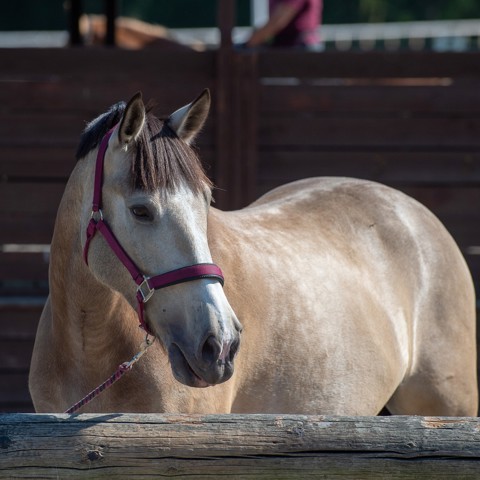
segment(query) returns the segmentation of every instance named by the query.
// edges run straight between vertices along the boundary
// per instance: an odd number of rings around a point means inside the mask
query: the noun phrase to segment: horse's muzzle
[[[171,344],[168,350],[169,357],[174,377],[180,382],[188,386],[193,387],[202,388],[222,383],[230,379],[234,371],[234,358],[238,350],[240,342],[239,337],[232,342],[220,345],[214,336],[209,336],[202,345],[198,353],[193,357],[187,356],[179,345],[175,343]]]

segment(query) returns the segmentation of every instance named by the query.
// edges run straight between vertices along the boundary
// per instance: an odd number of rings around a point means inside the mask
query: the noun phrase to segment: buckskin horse
[[[470,273],[454,240],[431,212],[407,195],[377,183],[347,178],[316,178],[295,182],[271,191],[246,208],[228,213],[211,207],[212,186],[191,146],[207,117],[211,96],[206,89],[198,98],[162,121],[146,108],[139,93],[127,103],[116,104],[86,127],[79,145],[76,164],[59,207],[51,246],[50,293],[40,319],[31,365],[29,387],[37,412],[60,412],[92,390],[138,350],[147,333],[157,339],[128,375],[85,406],[84,411],[219,413],[243,412],[377,415],[385,406],[392,414],[475,415],[477,410],[475,295]]]

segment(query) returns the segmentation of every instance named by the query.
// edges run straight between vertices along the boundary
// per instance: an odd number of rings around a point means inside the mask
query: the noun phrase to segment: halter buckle
[[[146,303],[152,296],[155,291],[155,290],[150,287],[148,283],[148,277],[144,277],[144,279],[142,283],[137,287],[137,293],[139,293],[142,298],[143,303]]]
[[[99,210],[92,210],[90,219],[91,218],[96,222],[101,221],[99,220],[103,221],[103,213],[101,209],[97,209]]]

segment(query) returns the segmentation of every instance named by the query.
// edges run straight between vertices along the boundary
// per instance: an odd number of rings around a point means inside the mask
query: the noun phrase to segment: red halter
[[[201,263],[184,267],[152,277],[148,277],[142,273],[120,244],[104,219],[102,211],[102,192],[104,159],[109,140],[115,128],[114,126],[103,138],[97,154],[91,219],[86,229],[86,240],[83,255],[88,266],[88,252],[90,243],[96,232],[100,232],[118,258],[127,269],[137,285],[138,314],[141,327],[149,334],[154,335],[145,323],[144,314],[145,303],[151,298],[155,290],[189,281],[208,278],[218,280],[223,286],[224,278],[221,270],[217,265],[209,263]]]

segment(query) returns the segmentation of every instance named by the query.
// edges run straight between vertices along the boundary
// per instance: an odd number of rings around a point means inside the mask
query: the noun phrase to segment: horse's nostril
[[[201,352],[201,357],[202,361],[206,364],[211,364],[217,361],[220,355],[222,349],[221,345],[212,334],[206,340],[203,345]]]
[[[230,349],[229,356],[230,363],[231,362],[233,362],[235,356],[238,350],[240,345],[240,341],[238,339],[232,342]]]

